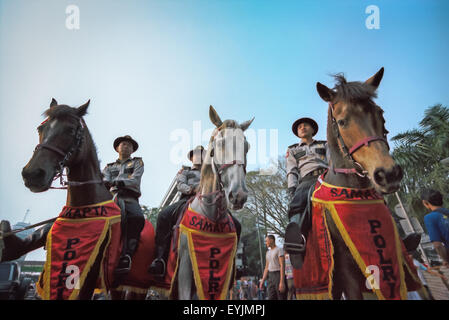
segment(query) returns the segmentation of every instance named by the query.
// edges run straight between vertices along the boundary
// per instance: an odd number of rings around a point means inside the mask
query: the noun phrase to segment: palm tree
[[[449,167],[440,161],[449,157],[449,109],[439,104],[425,109],[425,115],[419,124],[419,128],[406,131],[395,136],[391,140],[395,142],[395,148],[393,151],[393,156],[395,160],[403,169],[404,173],[404,177],[401,184],[401,196],[412,210],[418,218],[422,218],[425,212],[419,199],[420,192],[423,188],[430,187],[439,190],[444,194],[449,194]]]

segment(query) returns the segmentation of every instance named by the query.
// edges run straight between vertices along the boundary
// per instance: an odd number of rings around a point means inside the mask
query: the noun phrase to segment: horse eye
[[[338,120],[337,122],[339,126],[343,127],[346,126],[347,122],[348,121],[341,119],[343,120]]]

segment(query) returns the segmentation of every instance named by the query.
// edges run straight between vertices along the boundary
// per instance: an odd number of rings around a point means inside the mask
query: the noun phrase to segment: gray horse
[[[218,222],[228,215],[228,206],[235,210],[241,209],[246,201],[248,192],[245,181],[246,175],[246,156],[249,146],[243,133],[250,125],[254,119],[240,124],[233,120],[222,121],[213,107],[210,105],[209,116],[211,121],[216,127],[212,135],[202,169],[198,194],[190,204],[191,209],[213,221]],[[177,280],[178,296],[179,300],[188,300],[193,298],[197,292],[193,274],[192,263],[189,253],[188,239],[186,235],[181,232],[179,242],[179,256]],[[234,265],[234,261],[230,262]]]

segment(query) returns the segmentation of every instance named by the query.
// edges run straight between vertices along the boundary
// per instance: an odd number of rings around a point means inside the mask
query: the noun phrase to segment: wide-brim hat
[[[119,137],[114,140],[113,146],[116,151],[117,151],[117,148],[122,141],[128,141],[132,144],[133,148],[133,152],[134,152],[138,149],[139,145],[138,144],[131,136],[127,135],[121,137]]]
[[[195,148],[188,152],[190,153],[187,154],[187,158],[190,160],[192,159],[193,155],[193,153],[197,150],[201,150],[201,152],[204,152],[205,151],[204,147],[200,145],[200,146],[195,147]]]
[[[311,125],[314,130],[314,132],[312,136],[316,135],[316,134],[318,131],[318,124],[313,119],[305,117],[301,118],[300,118],[293,123],[292,128],[294,135],[298,136],[297,132],[297,128],[301,123],[305,122]]]

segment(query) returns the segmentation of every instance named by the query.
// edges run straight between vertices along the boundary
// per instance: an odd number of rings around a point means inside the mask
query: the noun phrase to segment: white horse
[[[209,115],[211,121],[216,127],[210,140],[207,152],[201,172],[199,190],[195,198],[190,204],[190,209],[214,222],[218,222],[230,217],[228,211],[228,207],[237,210],[242,208],[247,199],[248,191],[246,185],[246,156],[249,146],[243,133],[250,125],[254,119],[240,124],[233,120],[222,121],[212,106],[210,106]],[[177,286],[179,299],[186,300],[192,299],[197,291],[197,284],[194,278],[191,257],[189,253],[189,241],[188,236],[181,232],[179,236]],[[229,261],[234,269],[234,261]]]

